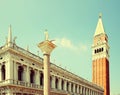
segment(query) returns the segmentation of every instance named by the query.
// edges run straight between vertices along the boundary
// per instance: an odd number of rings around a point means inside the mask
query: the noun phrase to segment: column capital
[[[43,54],[48,54],[49,55],[56,46],[56,45],[51,42],[52,41],[46,40],[38,44],[38,46],[41,50]]]

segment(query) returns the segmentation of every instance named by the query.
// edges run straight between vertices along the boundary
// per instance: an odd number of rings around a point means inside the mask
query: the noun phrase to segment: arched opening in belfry
[[[5,73],[6,73],[5,69],[5,65],[2,65],[1,71],[2,69],[2,80],[5,80]]]
[[[30,83],[34,83],[34,78],[35,74],[34,70],[30,70]]]
[[[103,49],[99,48],[99,52],[103,51],[101,50]]]
[[[64,90],[64,80],[62,80],[61,85],[61,89]]]
[[[97,54],[99,51],[99,49],[97,49]]]
[[[95,49],[94,53],[97,53],[97,50]]]
[[[55,88],[58,89],[58,78],[56,76],[55,83]]]
[[[69,82],[67,82],[67,86],[66,90],[69,91]]]
[[[103,48],[100,50],[103,51],[105,49]]]
[[[22,66],[18,66],[18,79],[19,81],[23,81],[23,74],[24,68]]]
[[[40,74],[40,85],[43,86],[44,81],[44,77],[42,71]]]

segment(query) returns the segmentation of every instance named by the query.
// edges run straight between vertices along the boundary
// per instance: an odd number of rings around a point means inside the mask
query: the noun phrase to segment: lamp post
[[[56,45],[51,42],[53,41],[49,41],[48,38],[48,34],[49,33],[45,32],[45,41],[42,42],[38,44],[38,46],[41,50],[43,54],[43,58],[44,70],[44,88],[43,92],[44,90],[44,95],[50,95],[50,54],[52,51],[56,46]]]

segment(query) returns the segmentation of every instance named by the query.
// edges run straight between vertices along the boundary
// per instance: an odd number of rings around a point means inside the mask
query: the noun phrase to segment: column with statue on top
[[[43,92],[44,90],[44,95],[50,95],[50,54],[52,51],[56,46],[56,45],[52,43],[53,42],[49,40],[49,37],[48,32],[45,32],[45,40],[42,42],[38,44],[38,46],[41,50],[43,54],[43,58],[44,70],[44,89]]]

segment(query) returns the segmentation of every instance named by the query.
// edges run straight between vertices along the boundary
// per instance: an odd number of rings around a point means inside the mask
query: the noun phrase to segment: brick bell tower
[[[92,82],[102,87],[103,87],[104,91],[104,95],[110,95],[110,88],[109,73],[109,51],[108,38],[107,34],[105,32],[102,21],[102,16],[100,13],[99,17],[98,22],[94,36],[92,48]]]

